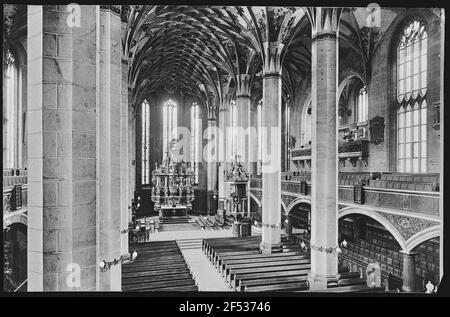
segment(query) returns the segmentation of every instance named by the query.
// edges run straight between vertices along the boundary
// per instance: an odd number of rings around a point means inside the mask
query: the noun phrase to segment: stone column
[[[415,275],[416,277],[415,270],[416,266],[415,264],[415,260],[417,253],[413,252],[400,251],[400,252],[403,256],[403,275],[402,273],[403,283],[402,290],[405,292],[414,292],[415,290]]]
[[[257,120],[257,108],[255,107],[250,112],[250,129],[251,127],[250,134],[250,153],[249,166],[250,166],[249,170],[249,174],[257,174],[257,170],[258,152],[259,151],[258,146],[258,141]]]
[[[250,162],[251,152],[251,134],[249,128],[251,126],[250,121],[251,99],[250,93],[251,83],[251,76],[240,74],[237,79],[236,103],[238,122],[238,140],[237,151],[238,159],[242,164],[244,171],[250,174],[252,166]],[[247,212],[249,216],[250,207],[249,190],[249,183],[247,186]]]
[[[249,171],[248,166],[250,150],[250,136],[246,134],[250,125],[250,110],[251,106],[250,85],[250,75],[239,75],[237,79],[236,101],[236,105],[238,121],[238,126],[239,130],[238,134],[237,151],[238,158],[247,172]]]
[[[129,114],[128,115],[129,126],[128,124],[129,134],[129,151],[128,149],[129,157],[129,202],[131,207],[131,200],[134,199],[134,194],[136,186],[135,176],[136,170],[135,166],[136,154],[136,139],[135,141],[136,133],[136,120],[135,113],[133,105],[129,105],[128,110]],[[132,219],[132,211],[130,207],[128,217],[130,222]],[[128,98],[130,101],[130,95],[128,90]]]
[[[218,147],[219,146],[217,132],[217,122],[216,107],[212,107],[213,109],[208,110],[208,130],[215,134],[213,135],[210,133],[208,136],[208,146],[211,149],[208,149],[207,174],[207,205],[208,215],[215,215],[217,212],[217,201],[218,197],[214,198],[214,192],[218,193],[217,192],[217,173]],[[210,151],[213,146],[214,150]]]
[[[311,90],[312,104],[312,146],[311,179],[312,184],[311,199],[311,269],[309,277],[310,289],[322,289],[327,288],[327,282],[337,280],[338,258],[335,249],[338,245],[337,196],[337,174],[338,170],[337,151],[336,111],[337,97],[336,89],[337,83],[337,46],[336,33],[337,25],[333,25],[337,19],[335,9],[317,8],[315,19],[316,23],[313,27],[312,46],[311,54],[312,58],[312,86]]]
[[[262,158],[263,162],[262,167],[262,241],[260,247],[261,252],[265,254],[269,254],[274,251],[278,252],[282,250],[281,237],[281,151],[280,143],[281,135],[281,91],[282,87],[280,54],[283,48],[282,44],[265,42],[266,58],[264,67],[263,82],[263,95],[264,105],[262,108]]]
[[[228,144],[230,141],[227,134],[227,127],[229,127],[230,114],[229,108],[225,101],[222,106],[219,110],[219,128],[221,132],[221,140],[219,140],[219,147],[221,152],[219,156],[220,160],[220,164],[218,170],[218,202],[219,200],[218,213],[222,215],[226,214],[225,213],[227,192],[228,187],[225,181],[225,172],[228,167],[227,163],[229,159],[230,154],[227,150],[228,148]]]
[[[291,238],[292,234],[292,218],[293,218],[291,214],[288,214],[286,220],[288,221],[285,224],[285,230],[286,236],[289,240]]]
[[[99,65],[97,75],[98,86],[97,93],[98,102],[97,153],[98,157],[97,166],[99,172],[97,192],[97,214],[98,224],[97,245],[98,249],[97,258],[97,263],[103,261],[110,262],[121,257],[121,252],[121,185],[121,115],[121,76],[122,72],[121,51],[121,27],[120,14],[108,9],[101,8],[98,13],[99,27],[97,32],[98,60]],[[119,263],[105,272],[98,271],[97,290],[121,290],[121,264]]]
[[[27,283],[28,291],[63,291],[96,290],[97,251],[96,242],[96,68],[96,6],[80,6],[82,21],[79,27],[74,28],[68,23],[69,13],[66,5],[55,5],[33,6],[29,5],[27,14],[28,104],[28,210]]]
[[[121,174],[121,178],[120,182],[121,186],[121,255],[128,255],[128,233],[125,231],[128,229],[129,215],[131,203],[131,199],[129,187],[130,186],[129,179],[130,168],[129,163],[130,158],[129,151],[129,126],[128,128],[129,121],[128,117],[129,113],[128,98],[128,62],[126,58],[122,57],[121,60],[121,107],[120,112],[121,116],[120,120],[120,154]],[[122,33],[124,33],[124,26],[126,29],[126,23],[122,23]]]

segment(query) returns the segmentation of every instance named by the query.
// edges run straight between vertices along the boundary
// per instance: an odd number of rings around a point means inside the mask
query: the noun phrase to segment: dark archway
[[[439,284],[440,280],[439,276],[440,270],[439,266],[440,260],[440,238],[439,237],[435,238],[432,238],[421,243],[412,250],[412,251],[417,253],[415,260],[416,270],[415,285],[415,289],[419,291],[426,291],[426,285],[429,281],[435,286]]]
[[[309,203],[301,202],[292,207],[289,213],[289,217],[292,224],[292,234],[296,235],[297,234],[309,240],[311,233],[311,206]]]

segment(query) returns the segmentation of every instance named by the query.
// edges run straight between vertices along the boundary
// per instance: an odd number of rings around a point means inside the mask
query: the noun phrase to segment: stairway
[[[188,216],[178,216],[176,217],[161,217],[160,220],[160,224],[188,224],[190,219]]]
[[[197,239],[185,239],[177,240],[178,246],[182,253],[183,257],[189,268],[195,281],[199,291],[228,292],[231,290],[202,251],[202,238]]]
[[[177,240],[177,242],[178,246],[181,251],[185,250],[196,249],[201,249],[202,247],[202,239],[200,238],[196,238],[198,239],[189,239]]]

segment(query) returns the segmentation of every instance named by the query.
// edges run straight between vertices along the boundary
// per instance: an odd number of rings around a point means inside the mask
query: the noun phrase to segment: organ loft
[[[128,5],[33,5],[3,4],[3,228],[4,290],[10,292],[90,291],[155,292],[280,292],[367,293],[388,296],[392,293],[438,293],[444,273],[443,165],[444,31],[446,18],[441,8],[232,6]]]

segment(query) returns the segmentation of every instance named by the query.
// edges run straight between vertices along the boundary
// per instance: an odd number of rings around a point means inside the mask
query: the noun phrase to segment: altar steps
[[[160,220],[160,224],[188,224],[190,219],[189,217],[185,216],[182,216],[178,217],[161,217]]]

